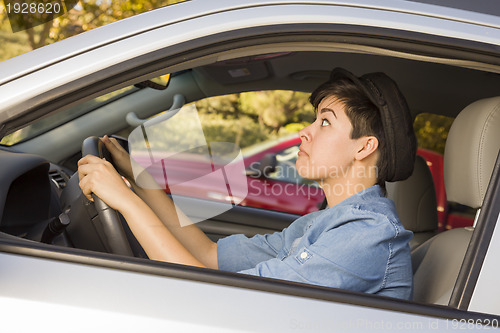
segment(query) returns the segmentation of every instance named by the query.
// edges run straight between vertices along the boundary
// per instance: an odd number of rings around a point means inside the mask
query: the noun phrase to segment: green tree
[[[65,14],[29,29],[13,33],[6,12],[5,8],[0,2],[0,60],[4,60],[43,46],[72,36],[115,21],[128,17],[153,9],[183,1],[184,0],[131,0],[123,1],[101,0],[81,0],[76,7],[70,10]],[[28,18],[18,17],[13,18],[19,22],[12,22],[18,25],[24,25],[23,21]]]
[[[314,111],[308,100],[308,94],[306,93],[291,91],[262,91],[250,93],[242,94],[240,98],[240,107],[244,113],[258,116],[259,123],[269,128],[275,133],[279,133],[281,128],[288,124],[294,123],[311,122],[314,118]]]
[[[0,62],[16,56],[20,54],[28,52],[30,48],[28,44],[27,35],[21,33],[13,34],[10,29],[10,26],[7,15],[3,14],[5,13],[1,1],[0,4]]]
[[[239,118],[240,114],[240,98],[241,94],[230,94],[232,95],[227,95],[209,98],[198,101],[196,104],[197,109],[201,111],[201,113],[206,114],[217,114],[226,119],[235,119]]]
[[[449,117],[448,117],[427,113],[417,115],[414,123],[414,127],[419,147],[422,148],[432,150],[444,154],[445,145],[449,130],[454,119]]]
[[[313,121],[315,117],[313,107],[308,103],[308,93],[288,91],[259,91],[213,97],[196,102],[196,107],[202,121],[204,133],[208,140],[214,142],[232,142],[243,148],[262,141],[290,133],[296,132]]]

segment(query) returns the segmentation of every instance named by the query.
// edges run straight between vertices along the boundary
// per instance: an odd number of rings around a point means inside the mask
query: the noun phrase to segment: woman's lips
[[[299,148],[298,156],[304,155],[307,156],[309,155],[301,148]]]

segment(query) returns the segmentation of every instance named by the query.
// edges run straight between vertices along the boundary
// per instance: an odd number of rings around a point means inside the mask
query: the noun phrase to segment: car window
[[[428,113],[421,113],[415,118],[414,127],[418,142],[418,149],[417,154],[424,158],[431,172],[433,178],[436,194],[439,230],[444,230],[462,227],[472,226],[476,212],[473,208],[456,203],[447,200],[444,178],[444,161],[443,159],[448,133],[455,118]]]
[[[34,123],[24,127],[2,138],[0,142],[0,145],[10,146],[38,136],[81,116],[99,108],[137,90],[134,86],[129,86],[98,97],[69,108],[64,111],[42,118]]]
[[[297,132],[314,120],[314,111],[308,100],[308,94],[294,91],[257,91],[208,98],[183,106],[177,114],[166,121],[149,126],[155,121],[155,117],[150,118],[150,122],[144,124],[144,130],[133,126],[114,134],[128,138],[132,157],[151,173],[164,189],[173,195],[178,195],[293,213],[302,215],[318,209],[324,197],[315,182],[306,180],[298,175],[295,165],[300,140]],[[266,157],[272,156],[276,164],[270,173],[252,173],[252,167],[263,164]],[[227,173],[225,181],[208,177],[220,169]],[[242,171],[234,170],[225,166],[239,159]],[[315,191],[303,189],[312,186]],[[147,145],[143,133],[147,134]]]
[[[414,123],[414,128],[418,143],[418,147],[421,148],[433,151],[442,155],[444,152],[447,136],[453,122],[455,118],[429,113],[421,113],[416,116]]]

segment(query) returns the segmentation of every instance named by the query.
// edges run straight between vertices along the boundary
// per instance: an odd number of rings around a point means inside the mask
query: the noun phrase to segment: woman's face
[[[352,126],[350,121],[344,111],[344,105],[333,97],[327,97],[321,101],[318,107],[316,120],[311,124],[300,131],[299,135],[302,141],[298,155],[296,164],[299,175],[305,178],[318,181],[322,183],[332,180],[346,177],[354,160],[355,153],[359,146],[356,139],[351,139]]]

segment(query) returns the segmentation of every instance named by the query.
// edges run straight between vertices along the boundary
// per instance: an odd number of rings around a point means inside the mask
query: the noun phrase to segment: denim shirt
[[[410,299],[412,295],[412,270],[409,243],[413,233],[404,229],[400,222],[393,202],[384,196],[380,187],[376,185],[359,192],[330,208],[312,213],[299,218],[283,231],[265,235],[257,235],[251,238],[241,235],[233,235],[219,240],[217,252],[219,269],[229,271],[324,286],[332,287],[405,299]]]

